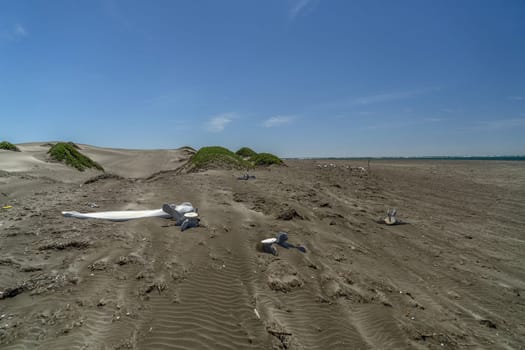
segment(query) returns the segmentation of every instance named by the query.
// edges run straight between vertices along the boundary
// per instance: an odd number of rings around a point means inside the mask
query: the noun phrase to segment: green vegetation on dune
[[[279,157],[269,153],[257,153],[249,147],[241,147],[236,153],[236,154],[246,158],[255,166],[265,166],[274,164],[279,165],[285,164]]]
[[[242,157],[252,157],[258,154],[255,151],[248,147],[243,147],[236,151],[236,154]]]
[[[87,168],[95,168],[99,170],[104,171],[104,169],[99,164],[92,160],[88,157],[82,154],[76,149],[75,145],[70,142],[67,143],[63,142],[59,142],[51,147],[48,153],[52,159],[62,162],[83,172]]]
[[[282,159],[272,154],[268,153],[259,153],[249,159],[256,166],[266,166],[275,164],[276,165],[282,165],[283,163]]]
[[[7,141],[4,141],[0,142],[0,149],[12,151],[20,152],[20,149],[15,145]]]
[[[266,153],[262,153],[258,154],[250,148],[246,147],[241,148],[235,153],[221,146],[211,146],[199,149],[191,158],[187,166],[185,167],[186,171],[197,171],[215,168],[216,169],[249,169],[258,166],[280,165],[284,165],[284,162],[278,157],[272,154]],[[251,156],[247,157],[249,153]]]
[[[194,170],[213,168],[240,169],[252,168],[250,163],[244,160],[238,155],[223,147],[217,146],[211,146],[209,147],[203,147],[196,152],[190,160],[190,164]]]

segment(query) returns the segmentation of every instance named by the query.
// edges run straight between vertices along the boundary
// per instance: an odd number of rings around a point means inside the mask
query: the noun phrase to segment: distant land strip
[[[433,156],[411,157],[298,157],[282,158],[291,160],[296,159],[321,160],[369,160],[367,159],[376,160],[488,160],[511,161],[525,161],[525,154],[520,156]]]

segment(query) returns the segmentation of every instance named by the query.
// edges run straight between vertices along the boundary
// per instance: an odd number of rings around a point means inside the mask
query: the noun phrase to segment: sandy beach
[[[111,149],[80,145],[82,152],[101,164],[112,176],[97,178],[100,172],[92,170],[81,172],[59,163],[46,162],[44,142],[19,145],[22,152],[0,151],[0,204],[13,207],[0,210],[0,349],[522,349],[525,342],[525,162],[429,160],[372,161],[369,168],[366,161],[287,160],[284,167],[259,168],[249,173],[257,179],[238,181],[241,171],[219,169],[187,174],[177,171],[193,154],[189,149],[148,151]],[[199,209],[202,226],[182,231],[170,219],[152,218],[119,222],[65,218],[60,213],[65,210],[85,212],[160,208],[163,203],[189,202]],[[288,233],[290,243],[305,246],[306,252],[277,246],[278,256],[258,251],[258,242],[275,236],[280,230]],[[391,226],[376,222],[394,207],[404,224]]]

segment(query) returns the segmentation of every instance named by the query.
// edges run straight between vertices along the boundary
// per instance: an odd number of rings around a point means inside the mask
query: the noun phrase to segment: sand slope
[[[186,148],[171,150],[137,150],[105,148],[82,144],[78,144],[80,152],[91,158],[103,166],[106,172],[130,178],[146,177],[158,172],[178,169],[194,152]],[[48,142],[38,142],[17,145],[22,152],[15,152],[0,150],[0,170],[11,172],[27,172],[41,176],[47,176],[60,177],[60,180],[66,181],[73,176],[73,181],[79,180],[78,171],[61,163],[51,162],[47,159],[47,152],[51,146]],[[92,176],[95,170],[89,170],[83,173],[88,174],[87,177]]]
[[[365,349],[519,349],[525,341],[524,262],[525,163],[517,162],[478,162],[438,161],[373,162],[371,171],[358,170],[359,162],[336,162],[336,167],[319,167],[316,161],[288,161],[288,167],[254,171],[256,181],[238,181],[236,172],[216,170],[193,174],[160,173],[147,179],[105,179],[79,187],[77,183],[54,180],[44,189],[35,187],[24,191],[12,191],[9,184],[0,185],[1,200],[15,206],[0,213],[0,292],[0,347],[7,349],[29,348],[86,349]],[[60,216],[60,210],[86,211],[157,208],[161,203],[189,201],[199,208],[204,226],[181,232],[170,220],[148,219],[120,223],[68,219]],[[257,251],[257,243],[281,230],[289,232],[289,242],[306,246],[307,254],[278,247],[278,257]],[[89,155],[103,164],[123,165],[128,173],[141,174],[127,163],[129,152],[119,161],[118,150],[91,149]],[[408,224],[395,226],[380,225],[375,221],[393,206]],[[172,159],[162,150],[157,159]],[[101,208],[93,209],[86,204],[96,202]],[[163,169],[169,161],[150,167]],[[8,179],[20,176],[10,172]]]
[[[133,178],[146,177],[161,171],[173,170],[177,169],[187,161],[194,152],[186,148],[171,150],[132,150],[118,149],[102,148],[84,145],[78,145],[82,148],[81,152],[95,160],[104,167],[105,171],[125,177]]]
[[[22,152],[16,152],[0,150],[0,179],[0,186],[3,185],[7,192],[15,195],[28,195],[33,188],[45,189],[58,183],[74,183],[79,184],[103,173],[94,169],[87,169],[83,172],[59,162],[50,161],[47,153],[50,147],[50,142],[36,142],[17,145]],[[145,178],[162,171],[175,170],[184,165],[194,152],[190,149],[186,148],[171,150],[132,150],[94,147],[90,145],[78,144],[80,151],[102,165],[106,173],[127,178]]]

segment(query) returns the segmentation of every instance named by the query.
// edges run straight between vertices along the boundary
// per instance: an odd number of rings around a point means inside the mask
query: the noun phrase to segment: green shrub
[[[211,146],[209,147],[203,147],[194,154],[190,160],[190,163],[194,170],[211,168],[232,169],[239,169],[250,168],[251,164],[243,159],[238,155],[223,147],[217,146]]]
[[[59,142],[51,147],[51,148],[48,152],[51,158],[57,161],[63,162],[67,165],[75,168],[79,170],[79,171],[83,171],[87,168],[95,168],[99,170],[104,171],[104,169],[99,164],[92,160],[88,157],[82,154],[76,149],[75,145],[71,143]]]
[[[12,151],[20,152],[20,149],[15,145],[7,141],[4,141],[0,142],[0,149]]]
[[[260,153],[250,158],[250,160],[254,165],[259,166],[265,166],[274,164],[278,165],[282,165],[283,161],[278,157],[272,154],[268,153]]]
[[[254,156],[258,154],[250,148],[246,147],[243,147],[236,151],[236,154],[242,157],[247,157],[249,158]]]

